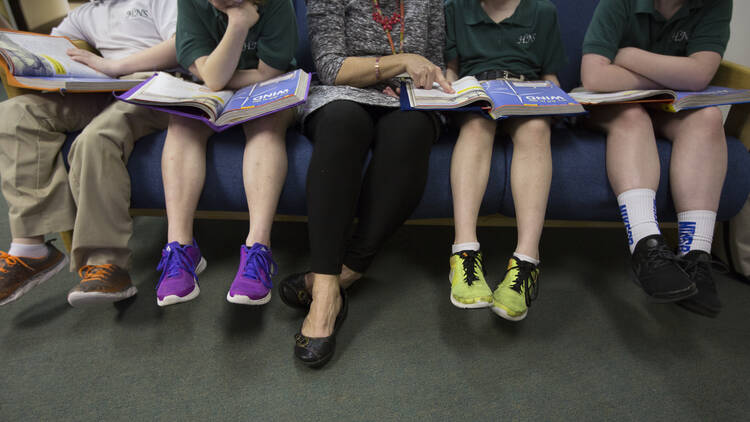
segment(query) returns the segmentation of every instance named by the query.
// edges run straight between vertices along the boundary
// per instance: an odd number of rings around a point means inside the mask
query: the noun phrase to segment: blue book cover
[[[414,88],[410,81],[405,81],[402,86],[400,98],[402,110],[421,109],[467,111],[482,109],[495,119],[501,119],[513,116],[572,115],[585,113],[584,108],[551,81],[514,81],[502,79],[481,81],[469,76],[453,82],[454,93],[446,93],[437,86],[430,90]]]
[[[232,126],[298,105],[306,101],[310,84],[310,75],[299,69],[269,80],[253,84],[235,91],[212,91],[203,85],[181,79],[165,73],[159,73],[116,98],[120,100],[185,117],[201,120],[215,131],[220,132]]]

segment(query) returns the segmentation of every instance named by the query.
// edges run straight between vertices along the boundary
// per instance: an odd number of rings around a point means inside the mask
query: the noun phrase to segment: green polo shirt
[[[267,0],[259,9],[259,20],[248,32],[237,69],[253,69],[258,67],[259,59],[268,65],[279,70],[287,70],[294,65],[294,56],[298,40],[296,18],[291,0]],[[220,42],[227,28],[228,22],[227,15],[213,7],[207,0],[178,0],[178,15],[176,33],[177,60],[187,70],[198,58],[210,55]]]
[[[667,21],[654,7],[654,0],[602,0],[597,7],[584,39],[583,54],[598,54],[613,60],[620,48],[635,47],[658,54],[684,57],[700,51],[712,51],[723,55],[729,39],[732,10],[732,0],[686,0],[683,6]]]
[[[448,0],[445,8],[446,32],[446,43],[445,56],[446,62],[459,58],[459,76],[473,75],[490,70],[503,70],[523,75],[531,79],[537,79],[546,74],[556,74],[567,62],[561,39],[555,6],[548,0],[521,0],[513,15],[497,24],[491,20],[478,0]]]

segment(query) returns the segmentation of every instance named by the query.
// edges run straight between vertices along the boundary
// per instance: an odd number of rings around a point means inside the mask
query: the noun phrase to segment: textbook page
[[[135,92],[126,94],[128,99],[152,104],[191,105],[199,106],[210,115],[212,121],[215,121],[231,98],[233,94],[231,90],[219,91],[212,91],[203,85],[186,81],[163,72],[159,72],[157,77],[153,77],[138,88]]]
[[[0,31],[0,53],[5,59],[12,74],[18,76],[40,76],[49,77],[62,76],[109,79],[108,76],[80,63],[73,61],[66,53],[67,49],[76,48],[67,38],[33,34]]]

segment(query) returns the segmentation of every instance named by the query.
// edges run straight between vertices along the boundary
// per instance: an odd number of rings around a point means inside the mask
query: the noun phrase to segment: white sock
[[[466,242],[468,243],[453,244],[452,247],[452,254],[458,253],[458,252],[466,250],[479,251],[480,247],[480,243],[478,242]]]
[[[656,216],[655,191],[648,189],[633,189],[621,193],[617,198],[620,209],[621,216],[626,229],[629,247],[631,254],[639,241],[645,237],[661,233],[659,229]]]
[[[693,250],[699,250],[711,254],[712,241],[716,216],[716,212],[704,210],[694,210],[678,213],[679,245],[679,255],[681,256]]]
[[[540,260],[532,258],[526,255],[520,254],[514,251],[513,256],[518,260],[520,260],[524,261],[529,262],[537,266],[540,264]]]
[[[31,258],[43,258],[49,255],[49,251],[45,243],[37,244],[27,244],[13,243],[12,241],[8,254],[14,256],[24,257]]]

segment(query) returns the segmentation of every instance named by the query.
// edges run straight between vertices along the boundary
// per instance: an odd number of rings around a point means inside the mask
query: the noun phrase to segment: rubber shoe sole
[[[135,286],[131,286],[131,287],[123,291],[115,293],[92,292],[88,293],[80,292],[72,292],[68,294],[67,299],[69,304],[74,307],[81,307],[94,306],[117,302],[131,297],[137,294],[138,290]]]
[[[185,296],[169,295],[160,300],[157,296],[157,306],[163,307],[180,303],[186,302],[192,300],[197,297],[200,293],[200,289],[197,283],[198,282],[194,282],[194,289],[190,293]],[[203,272],[207,266],[207,261],[201,256],[201,260],[197,266],[195,271],[196,275],[197,275]]]
[[[655,303],[673,303],[693,296],[698,293],[697,287],[693,284],[685,289],[652,295],[645,291],[634,271],[631,270],[631,279],[649,299],[651,301]]]
[[[528,315],[528,310],[523,313],[522,315],[518,316],[511,316],[508,311],[500,307],[493,305],[491,309],[493,313],[494,313],[504,319],[515,322],[523,320]]]
[[[230,296],[230,292],[227,293],[226,300],[231,303],[242,305],[248,305],[255,306],[267,304],[271,299],[271,291],[269,291],[267,295],[259,299],[252,299],[247,296],[238,294],[234,296]]]
[[[18,289],[12,294],[0,302],[0,307],[16,300],[35,287],[47,281],[64,268],[69,262],[67,255],[62,255],[63,257],[59,263],[46,271],[40,273],[33,277],[23,286]]]

